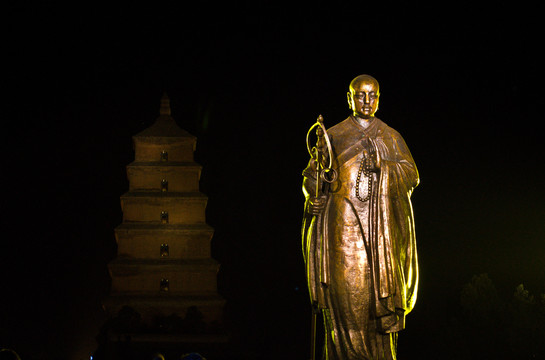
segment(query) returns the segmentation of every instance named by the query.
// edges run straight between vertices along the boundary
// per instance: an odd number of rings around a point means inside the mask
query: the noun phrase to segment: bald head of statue
[[[379,85],[376,79],[369,75],[359,75],[351,81],[347,94],[347,98],[349,106],[352,111],[354,116],[368,120],[373,117],[378,108],[379,100]]]

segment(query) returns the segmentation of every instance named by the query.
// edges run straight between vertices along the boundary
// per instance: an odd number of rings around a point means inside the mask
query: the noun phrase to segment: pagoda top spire
[[[169,138],[178,138],[180,137],[196,139],[195,137],[177,125],[171,114],[170,100],[166,92],[164,92],[161,99],[160,104],[159,115],[155,122],[150,127],[133,136],[138,137]]]
[[[171,115],[170,100],[166,92],[164,92],[162,98],[161,97],[160,115],[163,116],[169,116]]]

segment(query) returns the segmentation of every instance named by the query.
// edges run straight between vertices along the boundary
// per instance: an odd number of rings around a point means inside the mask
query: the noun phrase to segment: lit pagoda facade
[[[123,306],[128,306],[140,314],[144,323],[152,323],[156,318],[174,315],[184,318],[190,308],[199,310],[206,324],[220,323],[225,300],[217,294],[217,274],[219,265],[211,256],[210,247],[214,229],[206,224],[205,211],[208,198],[199,191],[199,181],[202,167],[193,160],[197,138],[179,127],[171,116],[169,99],[165,94],[161,101],[160,115],[152,126],[133,136],[135,160],[126,167],[130,190],[120,197],[124,221],[114,230],[118,246],[118,256],[109,265],[112,282],[110,296],[105,303],[108,312],[114,316]]]

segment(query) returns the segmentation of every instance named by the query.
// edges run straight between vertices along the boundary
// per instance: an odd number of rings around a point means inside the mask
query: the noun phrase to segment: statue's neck
[[[359,124],[365,129],[366,129],[374,122],[375,118],[376,117],[372,116],[368,118],[363,118],[356,115],[353,115],[354,120]]]

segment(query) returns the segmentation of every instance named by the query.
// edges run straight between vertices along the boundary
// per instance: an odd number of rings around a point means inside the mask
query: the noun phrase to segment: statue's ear
[[[350,91],[348,92],[347,93],[347,99],[349,107],[350,110],[354,110],[352,108],[352,99]]]

